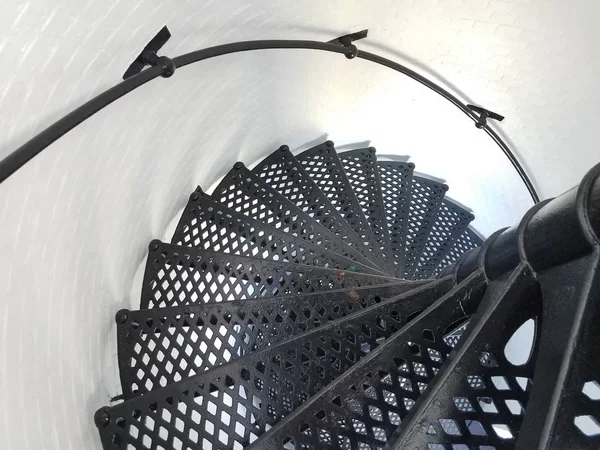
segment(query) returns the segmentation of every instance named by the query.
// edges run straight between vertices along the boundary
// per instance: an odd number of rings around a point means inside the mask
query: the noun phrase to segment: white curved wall
[[[8,449],[75,449],[99,447],[91,416],[116,390],[105,374],[110,363],[113,312],[138,300],[130,297],[131,282],[150,238],[161,236],[196,184],[209,187],[238,159],[250,164],[286,142],[295,152],[326,136],[342,146],[368,140],[383,154],[409,155],[419,171],[447,179],[451,197],[475,209],[478,229],[485,234],[516,221],[531,204],[524,186],[497,147],[454,107],[409,79],[363,61],[349,61],[341,56],[304,51],[271,51],[227,56],[181,69],[171,79],[158,79],[115,103],[69,133],[0,186],[0,288],[0,387],[4,402],[0,419],[0,447]],[[435,0],[382,2],[212,2],[206,3],[147,0],[132,6],[131,2],[66,0],[58,6],[39,0],[5,4],[0,21],[0,125],[0,156],[4,156],[49,124],[94,95],[118,82],[126,67],[161,26],[167,24],[174,36],[162,51],[169,56],[233,40],[268,38],[326,39],[368,27],[371,35],[359,47],[388,55],[436,79],[466,101],[481,104],[508,116],[498,127],[525,164],[543,197],[554,196],[576,183],[599,158],[594,139],[599,91],[594,84],[600,64],[593,46],[600,34],[593,22],[599,11],[598,2],[517,1]]]

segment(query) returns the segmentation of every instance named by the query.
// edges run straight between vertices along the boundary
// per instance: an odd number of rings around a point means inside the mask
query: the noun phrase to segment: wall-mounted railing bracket
[[[344,54],[348,59],[352,59],[356,57],[358,53],[358,49],[352,42],[366,38],[368,34],[368,30],[367,29],[354,33],[345,35],[332,40],[327,42],[347,47],[348,51]]]
[[[478,120],[475,124],[476,127],[480,129],[484,128],[487,124],[487,119],[491,119],[499,121],[504,121],[504,116],[475,105],[468,104],[466,107],[473,112],[479,115]]]
[[[171,37],[171,35],[167,27],[165,25],[149,42],[135,60],[130,65],[123,76],[124,80],[139,73],[147,66],[159,66],[163,68],[162,77],[170,77],[175,72],[175,65],[171,59],[165,56],[158,56],[157,53]]]

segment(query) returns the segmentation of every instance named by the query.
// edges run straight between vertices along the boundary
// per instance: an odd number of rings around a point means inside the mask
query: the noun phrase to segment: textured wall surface
[[[0,449],[86,449],[99,447],[91,416],[116,390],[109,380],[113,312],[138,300],[130,296],[131,282],[151,237],[160,237],[197,183],[208,188],[238,159],[250,164],[285,142],[296,151],[326,136],[343,145],[370,140],[382,154],[409,155],[419,171],[445,179],[450,186],[449,195],[474,209],[477,228],[485,234],[516,221],[531,203],[524,187],[497,147],[454,107],[409,79],[363,61],[349,61],[340,56],[298,50],[260,52],[228,56],[181,69],[171,79],[157,79],[109,107],[67,135],[0,186],[0,290],[0,389],[4,398],[0,419]],[[465,101],[481,104],[508,117],[498,127],[530,172],[543,198],[555,195],[575,184],[600,157],[595,141],[600,91],[596,86],[600,68],[598,51],[600,4],[594,0],[559,1],[555,0],[404,0],[361,2],[330,1],[215,1],[15,0],[2,5],[0,29],[0,158],[72,109],[117,82],[130,62],[165,23],[174,35],[161,52],[173,56],[207,46],[245,39],[280,38],[325,40],[368,27],[371,35],[358,46],[398,60],[437,80]]]

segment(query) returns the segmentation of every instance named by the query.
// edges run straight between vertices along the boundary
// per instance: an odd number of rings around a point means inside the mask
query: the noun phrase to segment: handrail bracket
[[[158,66],[162,67],[163,71],[161,75],[166,78],[172,76],[175,70],[175,65],[171,59],[165,56],[158,56],[157,53],[171,37],[171,33],[165,25],[149,42],[135,60],[130,65],[124,74],[123,79],[125,80],[139,73],[147,66]]]

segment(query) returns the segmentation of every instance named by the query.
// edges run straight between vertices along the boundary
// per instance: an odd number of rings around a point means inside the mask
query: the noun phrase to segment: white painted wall
[[[530,205],[526,190],[497,147],[455,108],[414,82],[363,61],[301,50],[273,51],[229,56],[181,69],[171,79],[159,79],[120,100],[67,135],[0,186],[0,342],[0,389],[4,396],[0,419],[0,449],[78,449],[99,447],[91,416],[114,392],[105,383],[106,354],[114,312],[130,302],[131,281],[151,237],[161,236],[196,184],[209,187],[238,159],[250,164],[286,142],[295,151],[324,136],[344,145],[369,140],[383,154],[410,155],[418,170],[447,180],[452,197],[474,209],[479,230],[485,233],[515,222]],[[556,195],[575,184],[600,157],[595,140],[600,90],[596,87],[600,58],[595,50],[600,34],[596,22],[600,6],[595,0],[564,2],[553,0],[479,0],[307,1],[206,2],[163,0],[140,1],[16,0],[1,5],[0,20],[0,158],[75,107],[119,81],[124,70],[150,38],[166,23],[174,35],[162,52],[172,56],[207,46],[244,39],[287,38],[324,40],[369,27],[371,36],[359,46],[398,60],[437,80],[465,101],[481,104],[508,117],[498,128],[523,161],[543,197]]]

